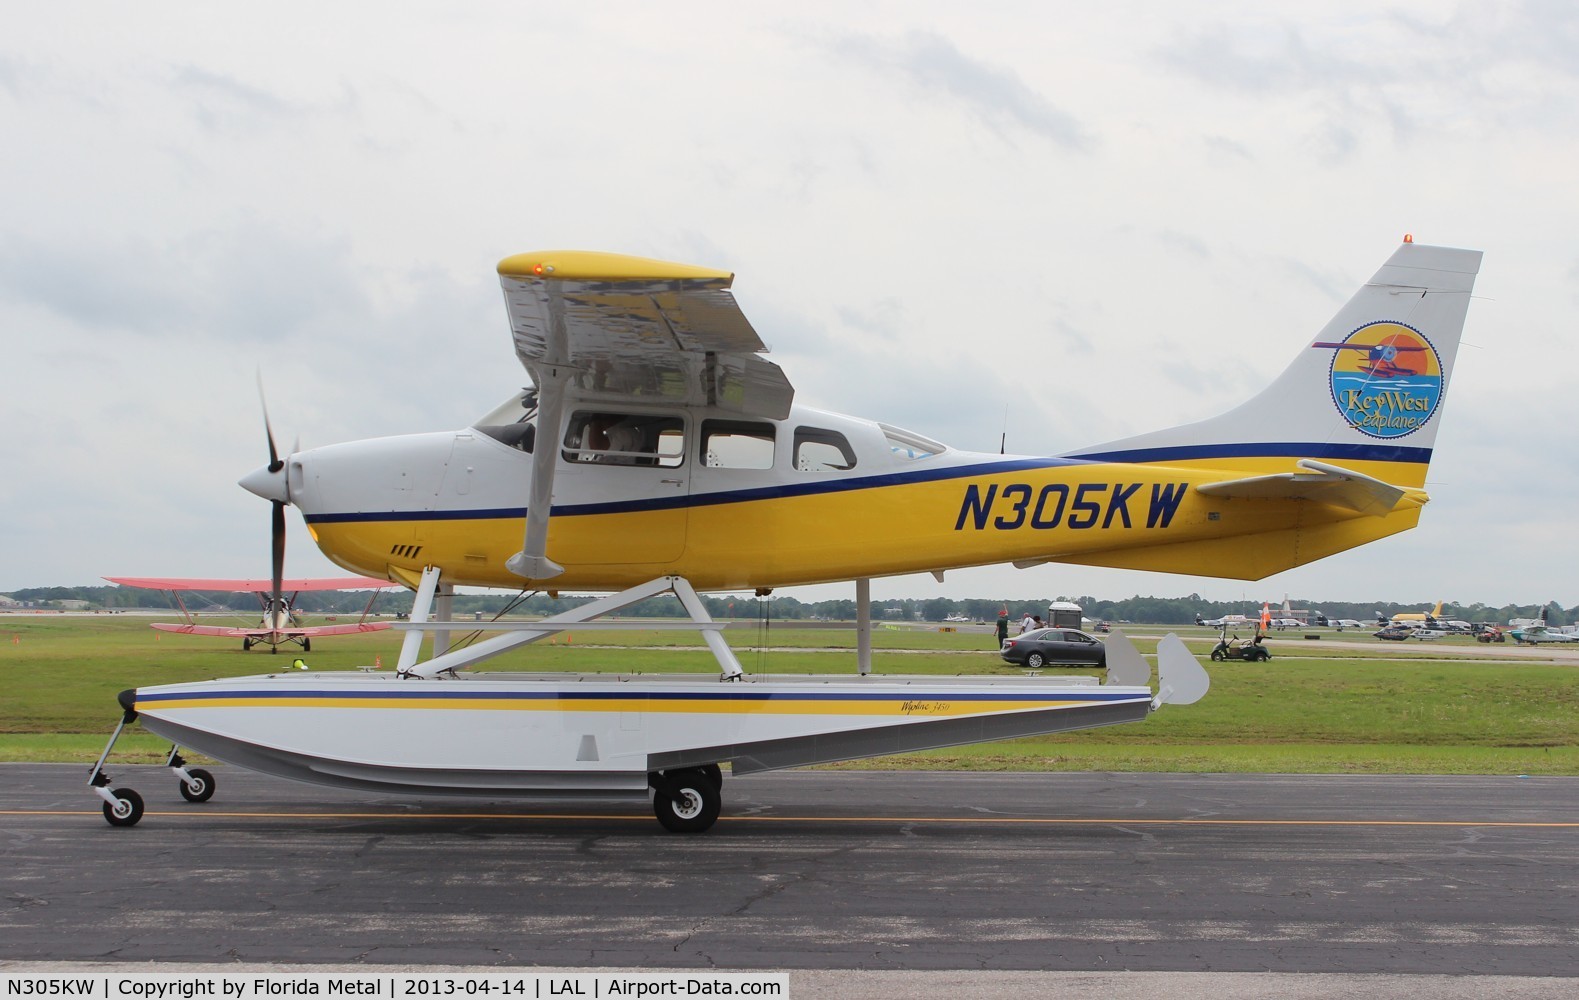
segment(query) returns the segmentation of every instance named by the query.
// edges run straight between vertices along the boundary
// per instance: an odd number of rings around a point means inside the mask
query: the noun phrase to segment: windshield
[[[514,394],[510,398],[480,419],[474,426],[479,431],[511,447],[530,453],[535,442],[537,406],[537,393],[535,388],[527,387]]]
[[[946,451],[946,446],[925,436],[887,424],[880,423],[879,426],[884,434],[892,455],[902,460],[915,460],[924,459]]]

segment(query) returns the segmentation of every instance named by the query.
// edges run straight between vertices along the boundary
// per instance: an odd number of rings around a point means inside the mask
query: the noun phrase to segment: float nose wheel
[[[698,833],[709,829],[716,821],[721,810],[721,773],[715,764],[702,768],[691,768],[665,772],[656,772],[648,777],[653,790],[653,805],[656,818],[667,831],[678,833]]]
[[[213,774],[205,769],[187,767],[185,759],[180,755],[178,746],[172,746],[166,765],[177,775],[180,795],[188,802],[199,803],[205,802],[212,798],[216,790],[216,783]]]
[[[91,771],[88,783],[93,792],[103,800],[103,815],[112,826],[127,827],[137,824],[144,814],[144,804],[140,794],[129,788],[110,788],[111,779],[104,771],[104,766],[119,736],[127,725],[134,721],[137,716],[132,704],[135,690],[121,692],[119,700],[123,708],[123,716],[113,732],[105,749]]]
[[[134,790],[127,788],[118,788],[107,793],[114,802],[107,800],[103,806],[103,813],[106,819],[112,826],[125,827],[136,825],[144,815],[144,804],[140,795]]]
[[[196,803],[206,802],[213,797],[216,789],[214,776],[208,771],[201,768],[188,768],[187,772],[188,778],[179,781],[179,791],[183,798],[189,802]]]

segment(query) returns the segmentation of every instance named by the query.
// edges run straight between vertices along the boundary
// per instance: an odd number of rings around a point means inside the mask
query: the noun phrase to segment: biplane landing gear
[[[716,821],[721,809],[721,770],[715,765],[654,773],[649,776],[649,783],[653,789],[653,805],[656,818],[666,830],[676,833],[698,833],[709,829]]]

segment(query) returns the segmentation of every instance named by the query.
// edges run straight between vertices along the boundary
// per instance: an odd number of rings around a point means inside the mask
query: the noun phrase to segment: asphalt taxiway
[[[754,969],[1196,971],[1579,976],[1579,778],[957,773],[802,771],[726,779],[724,817],[704,836],[667,835],[643,805],[456,799],[409,801],[303,786],[221,766],[218,796],[202,806],[182,802],[170,773],[154,766],[111,769],[117,784],[139,789],[149,806],[140,826],[117,830],[104,822],[81,765],[0,764],[1,962],[221,962]]]

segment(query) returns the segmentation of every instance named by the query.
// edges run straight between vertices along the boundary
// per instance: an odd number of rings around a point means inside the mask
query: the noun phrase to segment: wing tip
[[[594,251],[535,251],[510,255],[499,262],[496,269],[500,276],[531,280],[602,281],[606,282],[691,280],[730,283],[734,276],[732,272],[699,266],[636,256]]]

